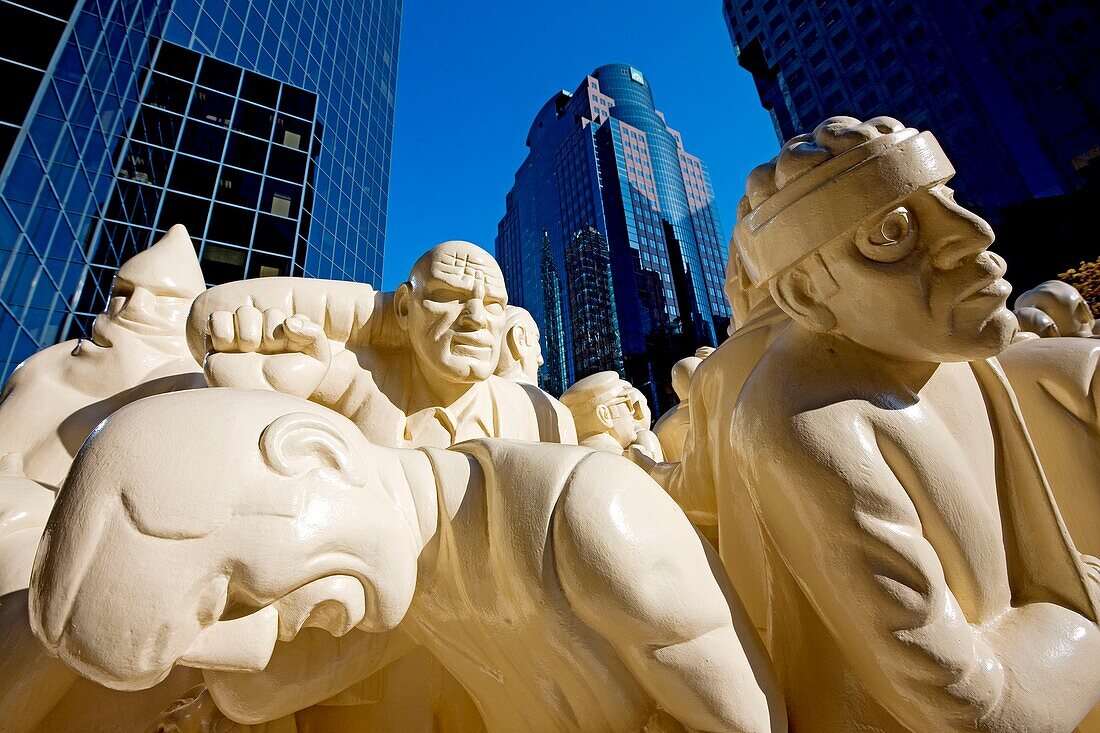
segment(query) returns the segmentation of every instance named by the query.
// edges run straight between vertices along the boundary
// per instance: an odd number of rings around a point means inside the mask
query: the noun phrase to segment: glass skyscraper
[[[600,370],[616,370],[647,394],[656,414],[676,402],[670,386],[670,366],[702,344],[715,345],[731,315],[722,290],[727,255],[708,171],[701,160],[684,149],[681,137],[655,108],[650,86],[640,70],[621,63],[596,68],[572,94],[562,91],[551,98],[535,118],[527,138],[529,154],[516,174],[498,230],[496,249],[513,302],[528,309],[538,321],[545,344],[552,344],[539,377],[543,387],[556,394],[578,379]]]
[[[1010,263],[1009,277],[1018,287],[1047,279],[1097,253],[1082,186],[1091,186],[1093,201],[1100,190],[1100,60],[1094,47],[1100,32],[1100,5],[1066,0],[978,0],[960,3],[942,0],[723,0],[723,13],[741,66],[752,73],[763,105],[769,111],[780,142],[813,128],[827,116],[848,115],[863,119],[885,114],[935,134],[959,172],[953,183],[958,198],[990,220],[999,233],[997,248]],[[1037,248],[1036,236],[1050,246]]]
[[[152,243],[174,222],[187,225],[209,283],[283,273],[380,283],[387,198],[401,0],[360,3],[344,1],[169,0],[0,0],[0,24],[10,37],[0,47],[0,65],[14,82],[11,102],[0,117],[0,283],[0,378],[38,347],[85,333],[92,317],[104,309],[112,276],[121,262]]]

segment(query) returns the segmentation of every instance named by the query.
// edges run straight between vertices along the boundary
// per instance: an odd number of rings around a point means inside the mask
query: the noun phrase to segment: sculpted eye
[[[867,258],[877,262],[889,263],[901,260],[913,250],[916,242],[916,219],[906,207],[898,207],[880,218],[867,221],[857,233],[856,241],[861,253]]]

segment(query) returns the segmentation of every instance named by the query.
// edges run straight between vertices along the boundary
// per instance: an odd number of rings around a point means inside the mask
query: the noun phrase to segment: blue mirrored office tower
[[[209,284],[249,277],[290,274],[381,283],[401,6],[400,0],[361,3],[340,0],[271,2],[254,0],[5,0],[0,3],[0,28],[9,29],[0,48],[0,68],[12,82],[9,100],[0,118],[0,304],[0,379],[38,348],[85,333],[93,317],[106,307],[111,279],[121,262],[153,243],[174,222],[188,226]]]
[[[703,161],[685,150],[680,135],[654,106],[652,91],[641,71],[623,63],[596,68],[573,94],[563,91],[551,97],[536,117],[527,136],[528,156],[517,172],[498,231],[496,248],[512,301],[530,310],[541,327],[545,363],[540,373],[541,386],[557,395],[574,381],[601,370],[616,370],[644,392],[657,414],[676,402],[670,386],[670,366],[700,345],[716,345],[731,316],[722,288],[728,251],[723,239],[709,173]]]

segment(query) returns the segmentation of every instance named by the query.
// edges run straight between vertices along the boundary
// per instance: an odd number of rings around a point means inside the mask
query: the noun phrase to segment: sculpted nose
[[[126,303],[122,310],[123,313],[135,320],[145,320],[148,315],[153,312],[156,297],[152,292],[145,288],[140,286],[136,286],[132,294],[127,298]]]
[[[993,242],[995,238],[993,230],[986,221],[976,214],[951,202],[944,213],[945,219],[944,234],[940,239],[941,244],[934,254],[934,265],[941,269],[950,269],[956,267],[964,258],[985,252]]]

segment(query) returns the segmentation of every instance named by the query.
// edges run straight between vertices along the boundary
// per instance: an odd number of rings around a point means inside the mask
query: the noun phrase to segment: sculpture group
[[[1011,291],[988,224],[955,202],[948,183],[955,171],[933,136],[893,120],[836,117],[793,139],[749,176],[732,242],[726,288],[735,318],[728,340],[678,361],[671,376],[681,403],[654,424],[643,394],[612,371],[585,376],[557,399],[537,387],[539,329],[527,312],[510,304],[504,279],[491,255],[469,242],[447,242],[426,251],[395,293],[379,292],[362,283],[266,277],[207,288],[182,226],[122,267],[90,339],[46,348],[14,372],[0,406],[0,730],[339,731],[1100,731],[1100,560],[1100,429],[1094,320],[1077,293],[1050,282],[1006,305]]]

